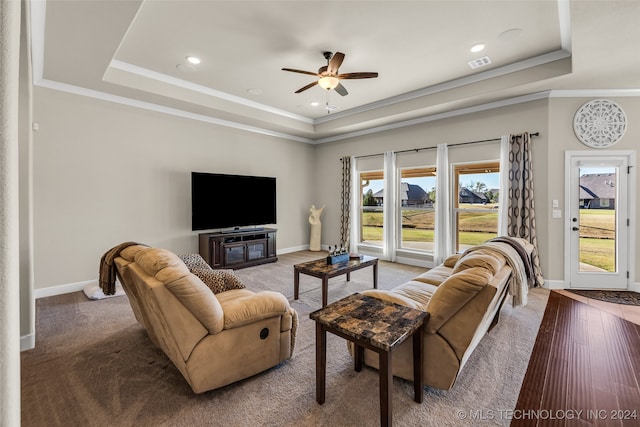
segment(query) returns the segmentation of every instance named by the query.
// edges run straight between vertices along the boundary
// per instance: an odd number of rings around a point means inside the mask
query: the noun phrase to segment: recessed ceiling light
[[[317,101],[311,101],[310,104],[311,106],[315,107],[320,105],[321,104]]]
[[[470,51],[474,53],[480,52],[485,49],[485,45],[481,43],[477,44],[476,44],[471,47]]]
[[[199,57],[193,56],[187,56],[186,58],[188,62],[192,64],[197,65],[201,63],[201,59]]]
[[[251,88],[247,90],[248,93],[252,95],[261,95],[263,93],[262,89],[256,88]]]

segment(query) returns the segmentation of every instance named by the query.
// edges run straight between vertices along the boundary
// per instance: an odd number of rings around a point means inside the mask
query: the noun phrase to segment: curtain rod
[[[464,145],[481,143],[499,141],[502,139],[500,138],[494,138],[490,139],[480,140],[464,142],[447,144],[447,147],[460,146]],[[416,152],[431,149],[436,149],[438,146],[432,146],[430,147],[426,147],[420,148],[395,151],[396,154],[401,153],[412,152]],[[358,156],[354,156],[355,159],[380,156],[385,153],[379,153],[377,154],[373,154]],[[535,137],[539,136],[539,132],[528,133],[530,137]],[[342,157],[338,160],[342,161]]]

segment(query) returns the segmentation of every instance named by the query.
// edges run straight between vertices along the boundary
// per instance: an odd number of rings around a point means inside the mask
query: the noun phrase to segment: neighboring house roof
[[[607,174],[585,174],[580,177],[580,199],[616,199],[616,173],[609,173]]]
[[[402,182],[400,192],[400,201],[423,201],[427,199],[427,195],[426,191],[419,186]],[[376,198],[383,199],[384,195],[384,189],[381,189],[373,195]]]
[[[424,189],[417,185],[405,183],[401,183],[401,193],[403,196],[402,200],[417,201],[423,201],[427,199],[427,194]]]
[[[482,193],[476,192],[464,187],[462,187],[459,192],[459,197],[471,198],[472,199],[484,201],[488,201],[487,197]]]
[[[583,187],[585,186],[580,185],[580,194],[579,198],[582,199],[586,200],[598,198],[598,196],[592,192],[587,188]]]

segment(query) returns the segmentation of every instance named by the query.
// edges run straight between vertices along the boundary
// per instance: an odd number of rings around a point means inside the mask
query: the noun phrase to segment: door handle
[[[572,230],[575,231],[579,231],[579,227],[574,227],[576,226],[572,227]]]

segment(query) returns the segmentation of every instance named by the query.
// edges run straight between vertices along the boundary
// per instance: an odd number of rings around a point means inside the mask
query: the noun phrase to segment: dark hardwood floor
[[[545,312],[510,426],[640,426],[640,326],[601,310],[552,291]]]

